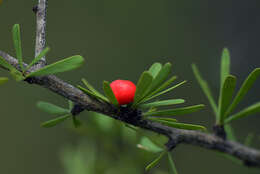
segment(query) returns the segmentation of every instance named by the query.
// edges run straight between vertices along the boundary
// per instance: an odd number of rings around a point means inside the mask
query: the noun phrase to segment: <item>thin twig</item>
[[[81,91],[72,85],[65,82],[53,75],[48,76],[40,77],[35,77],[26,80],[27,82],[39,85],[48,89],[70,100],[83,106],[87,111],[93,111],[101,113],[128,124],[161,134],[167,136],[171,142],[167,144],[169,150],[179,144],[189,144],[212,150],[214,150],[228,154],[233,156],[243,161],[245,165],[260,168],[260,151],[245,146],[236,142],[225,140],[215,135],[197,131],[179,129],[168,127],[159,123],[154,122],[146,120],[140,119],[140,113],[135,111],[125,110],[120,112],[111,105],[100,102],[97,100],[86,95]],[[19,65],[17,60],[11,56],[1,51],[0,50],[0,55],[9,63],[18,69],[19,69]],[[24,64],[25,68],[28,65]]]
[[[36,35],[35,52],[35,57],[40,54],[41,51],[45,48],[46,40],[46,22],[47,8],[47,4],[48,0],[38,0],[38,4],[36,10],[35,9],[36,15]],[[42,57],[40,61],[35,65],[34,69],[36,69],[40,68],[46,64],[46,60],[45,57],[46,56]]]

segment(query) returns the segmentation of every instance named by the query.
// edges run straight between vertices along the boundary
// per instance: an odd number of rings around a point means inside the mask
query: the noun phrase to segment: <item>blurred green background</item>
[[[176,0],[144,1],[94,0],[61,0],[59,1],[49,1],[47,20],[47,44],[52,48],[46,59],[50,63],[75,54],[80,54],[86,58],[86,63],[81,69],[57,75],[72,84],[80,84],[80,79],[84,77],[95,86],[100,89],[102,80],[129,79],[136,83],[141,72],[156,61],[164,63],[170,61],[174,66],[173,73],[178,75],[180,81],[185,79],[189,82],[166,97],[182,98],[186,99],[188,104],[208,103],[194,78],[190,66],[194,61],[200,69],[204,78],[208,80],[213,91],[217,97],[219,86],[219,71],[220,57],[223,47],[229,47],[231,54],[231,73],[239,77],[238,82],[240,86],[244,79],[252,70],[260,65],[259,41],[260,37],[260,1],[226,0],[213,1],[199,0]],[[136,138],[130,133],[123,134],[121,128],[116,123],[104,130],[87,112],[82,113],[81,117],[85,122],[86,127],[79,130],[70,129],[65,126],[59,126],[49,129],[44,129],[39,126],[41,122],[53,118],[35,108],[35,103],[40,100],[51,102],[61,106],[67,106],[67,101],[41,87],[24,83],[17,83],[12,80],[8,84],[1,86],[0,157],[0,173],[12,174],[17,173],[27,174],[64,173],[70,174],[97,173],[113,174],[120,173],[144,173],[144,168],[155,156],[137,149],[135,145]],[[5,0],[0,7],[0,49],[14,55],[11,34],[12,25],[16,23],[21,24],[23,49],[25,60],[30,61],[34,55],[35,23],[35,17],[31,9],[37,4],[36,0]],[[211,151],[187,145],[180,145],[173,151],[173,156],[180,174],[201,173],[199,174],[238,173],[257,174],[259,170],[251,169],[233,163]],[[259,144],[260,140],[260,118],[256,115],[232,123],[241,143],[250,131],[257,135],[252,146],[260,148]],[[209,107],[191,116],[177,117],[178,120],[205,125],[210,130],[214,122],[214,117]],[[245,102],[240,104],[241,108],[260,100],[259,94],[260,80],[246,97]],[[149,173],[162,174],[168,173],[167,160]],[[84,166],[80,173],[72,171],[73,159],[78,169]],[[1,76],[8,76],[7,72],[1,70]],[[76,161],[82,158],[83,165]]]

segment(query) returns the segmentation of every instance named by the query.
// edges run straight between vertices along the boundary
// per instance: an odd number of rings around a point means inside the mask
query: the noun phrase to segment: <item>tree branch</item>
[[[166,145],[170,150],[180,143],[189,144],[212,150],[216,150],[233,156],[243,161],[245,165],[250,166],[256,167],[260,168],[260,151],[245,146],[236,142],[225,140],[215,135],[197,131],[179,129],[168,127],[159,123],[154,122],[147,120],[142,119],[142,112],[128,108],[121,108],[120,111],[110,104],[101,102],[92,97],[88,96],[81,91],[75,87],[65,82],[53,75],[49,76],[28,78],[29,79],[24,80],[32,84],[36,84],[46,88],[84,107],[84,109],[101,113],[128,124],[164,135],[168,137],[169,141]],[[18,69],[19,69],[19,65],[17,60],[11,56],[1,51],[0,50],[0,55],[9,63]],[[25,68],[28,65],[24,64]]]

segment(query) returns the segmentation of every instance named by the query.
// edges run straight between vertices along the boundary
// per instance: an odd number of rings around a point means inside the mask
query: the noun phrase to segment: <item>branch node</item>
[[[168,151],[172,151],[177,145],[177,143],[176,139],[171,138],[170,137],[168,141],[165,145]]]
[[[85,107],[79,104],[75,104],[72,109],[71,112],[72,115],[75,116],[79,114],[80,113],[85,110]]]
[[[36,14],[38,11],[38,5],[34,5],[36,6],[33,6],[32,11]]]
[[[225,140],[226,140],[226,133],[223,125],[214,125],[213,127],[213,131],[215,135]]]

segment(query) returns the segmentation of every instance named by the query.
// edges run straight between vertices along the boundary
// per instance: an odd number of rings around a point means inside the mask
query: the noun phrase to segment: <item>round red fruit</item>
[[[111,83],[110,82],[110,86],[119,104],[119,105],[123,105],[128,104],[132,102],[133,102],[135,94],[136,88],[135,84],[132,82],[128,80],[116,80]]]

